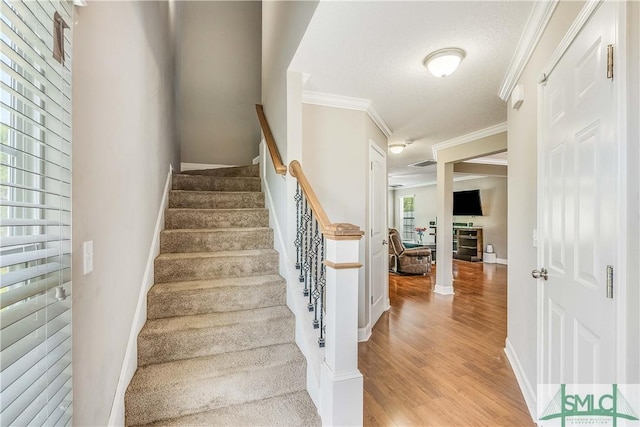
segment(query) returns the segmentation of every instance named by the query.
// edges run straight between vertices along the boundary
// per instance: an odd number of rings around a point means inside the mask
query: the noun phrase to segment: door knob
[[[532,277],[537,279],[542,278],[545,280],[548,280],[548,272],[546,268],[541,268],[540,270],[534,269],[531,273]]]

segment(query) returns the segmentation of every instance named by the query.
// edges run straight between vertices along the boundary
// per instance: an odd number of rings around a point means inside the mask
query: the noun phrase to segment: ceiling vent
[[[433,159],[430,159],[426,160],[414,163],[409,165],[410,167],[414,167],[421,168],[437,164],[437,161]]]

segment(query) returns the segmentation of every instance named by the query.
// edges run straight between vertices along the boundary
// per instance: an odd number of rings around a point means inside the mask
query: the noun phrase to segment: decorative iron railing
[[[321,348],[325,346],[325,334],[324,315],[326,275],[325,256],[325,238],[320,229],[318,221],[309,205],[309,203],[298,182],[296,186],[296,192],[294,198],[296,205],[296,238],[294,242],[296,249],[296,268],[299,272],[298,280],[304,285],[302,292],[304,297],[308,299],[307,309],[314,314],[312,324],[315,329],[319,329],[318,343]]]

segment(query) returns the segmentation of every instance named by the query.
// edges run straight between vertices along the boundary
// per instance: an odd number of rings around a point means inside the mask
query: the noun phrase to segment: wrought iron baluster
[[[301,242],[302,234],[301,226],[302,206],[302,196],[300,186],[298,182],[297,183],[296,192],[294,198],[296,205],[296,238],[294,242],[296,249],[296,260],[295,267],[297,270],[301,270],[301,264],[302,240]]]
[[[312,324],[315,329],[319,328],[319,323],[317,310],[318,306],[318,300],[320,296],[319,283],[319,277],[321,276],[321,272],[319,275],[319,268],[321,269],[322,265],[319,267],[318,260],[320,253],[319,249],[321,242],[321,236],[319,232],[319,226],[317,221],[315,221],[315,227],[313,241],[314,274],[314,279],[312,291],[312,303],[310,300],[309,306],[309,310],[314,312],[314,318]]]
[[[313,225],[316,221],[313,214],[313,210],[310,210],[310,218],[308,226],[308,234],[309,244],[307,252],[307,256],[308,264],[309,265],[305,280],[305,288],[307,289],[307,293],[304,295],[308,297],[308,302],[307,307],[309,311],[312,311],[313,307],[311,303],[312,297],[313,280],[314,270],[314,261],[313,234]]]
[[[318,340],[319,347],[325,347],[325,329],[326,325],[324,323],[325,296],[326,274],[326,265],[324,264],[325,256],[325,240],[324,235],[321,235],[320,250],[320,261],[321,265],[320,267],[319,290],[319,297],[320,305],[319,309],[320,310],[316,310],[316,317],[319,311],[319,322],[320,336]]]
[[[302,258],[302,270],[300,275],[299,280],[304,283],[303,295],[306,297],[309,296],[308,280],[307,279],[310,266],[309,259],[309,245],[310,241],[309,232],[309,225],[311,217],[307,199],[305,196],[304,201],[303,229],[303,249],[301,254]]]

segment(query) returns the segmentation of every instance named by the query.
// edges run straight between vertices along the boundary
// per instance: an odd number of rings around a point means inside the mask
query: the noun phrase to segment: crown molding
[[[487,128],[454,138],[453,139],[432,145],[432,150],[433,158],[437,161],[437,152],[444,149],[463,144],[479,139],[498,134],[507,131],[507,123],[505,122]]]
[[[508,166],[508,160],[504,159],[479,158],[476,159],[466,160],[465,163],[469,163],[480,164],[489,165]]]
[[[401,190],[417,188],[430,186],[437,185],[437,181],[430,181],[422,183],[405,185],[403,184],[397,184],[403,186],[399,188],[391,188],[389,185],[389,190]],[[454,176],[453,182],[459,182],[471,180],[487,178],[487,175],[464,175],[462,176]],[[412,196],[408,195],[406,196],[400,196],[403,197]]]
[[[521,76],[525,67],[538,44],[560,0],[535,1],[527,22],[519,41],[504,78],[498,95],[503,101],[507,101]]]
[[[392,131],[377,111],[373,108],[371,100],[326,93],[304,90],[302,97],[302,102],[308,104],[347,109],[361,111],[365,111],[387,138],[392,134]]]

